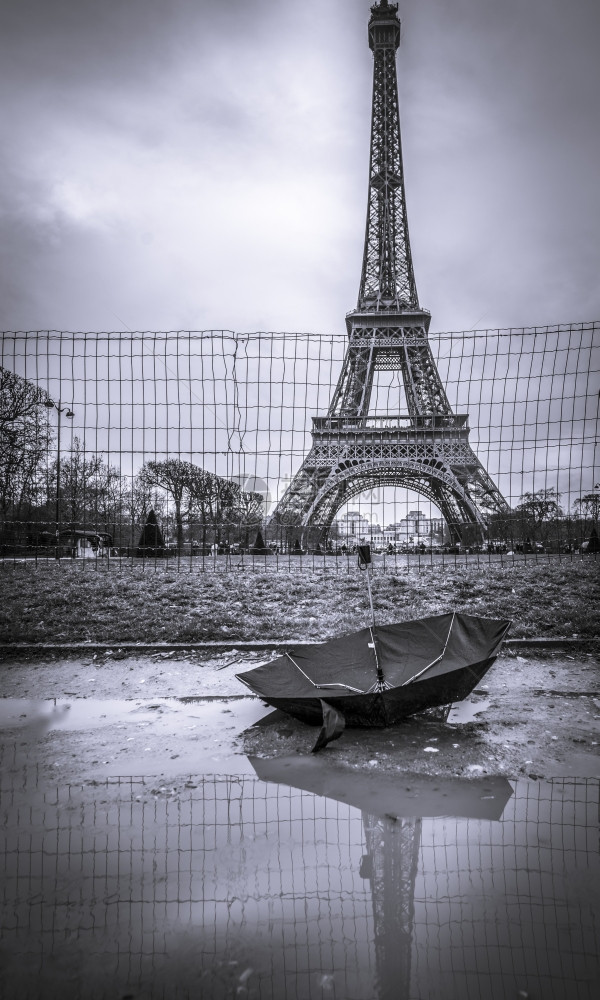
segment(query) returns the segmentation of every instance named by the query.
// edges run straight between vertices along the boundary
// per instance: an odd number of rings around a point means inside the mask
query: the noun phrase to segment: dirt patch
[[[210,657],[194,654],[187,656],[170,653],[159,653],[147,656],[127,656],[121,653],[101,653],[68,659],[55,655],[39,659],[8,659],[0,668],[2,680],[2,697],[53,699],[96,697],[101,699],[122,698],[179,698],[209,695],[233,695],[247,693],[247,689],[235,678],[235,674],[269,659],[269,654],[239,654],[233,651]]]

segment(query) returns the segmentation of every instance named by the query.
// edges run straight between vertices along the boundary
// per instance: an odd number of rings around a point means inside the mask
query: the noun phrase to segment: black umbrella
[[[511,623],[506,620],[489,619],[454,612],[408,622],[382,626],[375,626],[369,574],[370,550],[365,546],[359,549],[359,566],[366,569],[372,624],[367,628],[308,648],[293,650],[267,663],[236,676],[268,703],[307,723],[322,726],[314,752],[340,736],[346,725],[354,727],[380,727],[392,725],[418,712],[464,699],[475,688],[494,661]]]
[[[511,622],[457,613],[450,613],[413,621],[366,628],[314,646],[292,651],[236,676],[269,704],[307,723],[325,727],[316,749],[340,735],[345,725],[353,727],[382,727],[394,724],[418,712],[464,699],[475,688],[496,658]]]

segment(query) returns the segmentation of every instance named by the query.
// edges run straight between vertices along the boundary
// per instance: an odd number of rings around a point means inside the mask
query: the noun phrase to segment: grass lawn
[[[325,639],[369,624],[368,598],[363,574],[305,570],[299,573],[242,571],[236,572],[178,573],[168,566],[144,571],[141,566],[119,569],[63,562],[59,566],[19,564],[0,570],[0,640],[4,642],[198,642],[210,640]],[[487,616],[513,619],[512,637],[557,636],[600,637],[600,563],[591,559],[569,561],[431,568],[408,572],[374,573],[373,592],[377,621],[388,623],[456,610]]]

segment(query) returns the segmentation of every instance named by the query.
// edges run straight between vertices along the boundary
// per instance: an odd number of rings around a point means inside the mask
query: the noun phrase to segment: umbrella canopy
[[[308,723],[323,724],[325,708],[340,715],[343,724],[353,726],[386,726],[426,708],[449,704],[467,697],[493,663],[511,622],[455,613],[449,613],[415,621],[366,628],[308,649],[293,651],[236,676],[267,702]]]

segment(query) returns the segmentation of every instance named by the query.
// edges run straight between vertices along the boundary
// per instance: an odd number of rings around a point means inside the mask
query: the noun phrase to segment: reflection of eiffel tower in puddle
[[[370,10],[369,43],[374,55],[374,73],[368,211],[358,308],[347,315],[348,345],[342,369],[327,415],[313,418],[312,446],[273,514],[272,525],[287,526],[288,542],[313,527],[326,534],[338,510],[356,494],[382,486],[403,486],[424,495],[439,507],[455,540],[464,538],[467,524],[480,536],[490,513],[508,510],[508,505],[469,445],[468,414],[454,414],[447,397],[428,343],[430,314],[419,305],[412,263],[405,200],[395,58],[401,35],[396,6],[382,0]],[[402,378],[408,412],[369,416],[369,408],[376,371],[397,371]]]
[[[313,756],[263,758],[251,756],[250,761],[261,780],[301,789],[360,809],[366,849],[360,863],[360,877],[369,881],[372,900],[378,1000],[404,1000],[410,996],[411,966],[414,949],[415,887],[422,859],[422,836],[423,818],[451,816],[487,820],[499,820],[512,793],[511,785],[503,775],[483,778],[439,778],[421,775],[376,774],[329,762],[325,759]]]
[[[379,1000],[399,1000],[410,996],[411,961],[414,917],[414,898],[420,851],[422,819],[418,818],[405,818],[396,821],[387,817],[381,818],[362,811],[367,851],[361,862],[361,876],[370,880],[373,904],[376,961]]]
[[[261,780],[301,789],[360,809],[366,849],[360,863],[360,876],[371,884],[378,1000],[404,1000],[410,996],[411,966],[414,949],[415,886],[422,859],[421,837],[424,817],[451,816],[485,820],[499,820],[513,791],[505,777],[499,775],[482,778],[439,778],[422,775],[377,774],[329,762],[319,756],[270,758],[249,757],[256,773]]]

